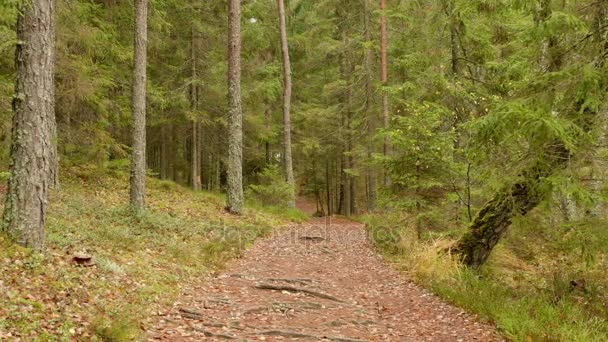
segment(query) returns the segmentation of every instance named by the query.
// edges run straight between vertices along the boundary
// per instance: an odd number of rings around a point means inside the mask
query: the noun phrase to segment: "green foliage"
[[[293,192],[290,185],[286,182],[278,166],[276,165],[269,165],[257,175],[260,184],[253,184],[248,186],[248,195],[258,201],[265,205],[287,207]]]
[[[179,293],[179,283],[199,281],[234,257],[239,256],[254,240],[287,222],[285,218],[251,208],[241,217],[234,217],[224,212],[224,199],[215,194],[191,191],[176,184],[167,190],[168,181],[148,180],[148,211],[135,215],[128,207],[128,173],[101,172],[97,166],[88,168],[70,168],[64,171],[61,189],[54,192],[48,219],[47,243],[48,253],[41,255],[9,243],[0,236],[0,264],[5,282],[0,300],[0,327],[3,332],[11,332],[31,341],[58,338],[98,341],[129,341],[141,337],[141,322],[160,306],[170,305]],[[94,258],[97,267],[83,268],[72,264],[71,255],[84,250]],[[67,292],[71,295],[71,301],[58,301],[53,298],[64,298]],[[18,283],[9,279],[22,279]],[[86,329],[82,322],[90,323]]]
[[[571,252],[580,236],[585,235],[588,243],[595,239],[598,244],[608,236],[596,223],[589,223],[574,229],[569,225],[562,226],[570,232],[566,234],[550,226],[539,226],[541,215],[535,217],[534,222],[518,221],[506,243],[507,248],[502,248],[496,253],[483,273],[464,268],[443,251],[454,242],[446,234],[435,236],[430,240],[417,241],[410,238],[415,232],[415,220],[403,216],[373,215],[364,218],[374,244],[389,258],[414,278],[416,282],[428,287],[445,299],[467,310],[477,313],[482,319],[494,322],[507,338],[516,341],[603,341],[608,333],[608,323],[605,312],[603,290],[606,283],[604,272],[605,260],[596,260],[595,266],[589,267],[583,255]],[[515,256],[523,253],[522,249],[533,249],[534,260],[526,261]],[[548,233],[549,239],[539,237]],[[580,230],[580,235],[570,236],[574,233]],[[600,246],[592,242],[590,245]]]
[[[390,130],[386,133],[396,153],[387,158],[380,156],[376,157],[390,170],[392,179],[399,188],[408,191],[423,200],[427,197],[432,197],[431,193],[425,193],[439,187],[443,187],[448,177],[451,173],[451,167],[455,135],[453,129],[444,129],[445,123],[448,119],[450,114],[446,108],[436,104],[430,103],[412,104],[406,102],[403,106],[404,113],[393,120]]]

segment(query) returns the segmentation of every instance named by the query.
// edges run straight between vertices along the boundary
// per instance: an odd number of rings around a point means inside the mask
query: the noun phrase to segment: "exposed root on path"
[[[237,337],[230,335],[218,333],[214,333],[210,331],[203,329],[195,327],[190,327],[192,330],[203,333],[205,337],[212,337],[229,340],[233,340],[237,339]]]
[[[260,283],[253,286],[257,289],[268,290],[286,291],[294,293],[300,292],[301,293],[305,293],[312,296],[338,302],[344,302],[336,297],[328,294],[308,289],[293,286],[285,285],[276,285],[264,283]]]
[[[321,336],[303,333],[297,332],[278,330],[268,330],[270,331],[265,331],[257,333],[256,335],[274,336],[278,336],[288,338],[302,338],[318,340],[322,340],[340,342],[366,342],[365,340],[353,339],[349,338],[341,337]]]
[[[149,330],[154,339],[166,342],[190,342],[227,340],[248,341],[283,341],[382,342],[386,341],[405,342],[460,342],[464,341],[493,342],[502,340],[493,327],[479,322],[476,318],[446,303],[428,291],[413,284],[386,263],[373,251],[363,225],[340,219],[332,219],[331,223],[318,219],[280,231],[269,238],[260,240],[222,273],[204,283],[190,284],[172,308],[153,317],[156,321]]]

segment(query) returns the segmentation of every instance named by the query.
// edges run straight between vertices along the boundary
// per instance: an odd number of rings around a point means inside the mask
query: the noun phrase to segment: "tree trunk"
[[[450,47],[451,57],[450,61],[451,65],[451,72],[453,76],[462,75],[463,65],[463,61],[461,57],[460,29],[463,25],[456,10],[454,0],[444,0],[443,5],[445,13],[448,18],[449,22],[450,36]]]
[[[381,20],[381,76],[382,86],[385,88],[388,86],[388,26],[386,14],[386,0],[380,0]],[[384,129],[388,129],[390,120],[389,113],[389,102],[387,90],[383,89],[382,94],[382,104],[383,126]],[[390,144],[388,137],[384,137],[383,148],[383,155],[386,156],[389,154]],[[390,186],[391,182],[388,174],[385,170],[383,180],[384,186]]]
[[[218,153],[215,157],[215,164],[214,183],[213,190],[216,192],[220,192],[222,184],[221,183],[221,179],[222,167],[221,158],[219,154]]]
[[[283,110],[284,132],[283,136],[284,140],[284,164],[286,180],[292,190],[291,197],[288,203],[289,207],[295,207],[295,184],[292,159],[291,138],[291,119],[290,115],[292,86],[290,57],[289,53],[287,29],[285,8],[284,4],[284,0],[277,0],[278,9],[279,11],[280,31],[283,62],[283,79],[284,83],[283,100]]]
[[[146,160],[145,156],[146,146],[146,81],[147,77],[146,73],[147,53],[147,0],[135,0],[135,21],[134,60],[132,106],[133,110],[132,117],[132,161],[130,183],[130,205],[137,211],[145,210],[146,174]]]
[[[271,157],[271,150],[269,138],[267,137],[265,143],[264,141],[265,155],[265,160],[266,166],[270,166],[272,158]],[[265,107],[265,117],[266,123],[270,128],[271,126],[271,110],[268,104]]]
[[[195,116],[192,121],[192,133],[191,156],[191,183],[193,191],[200,191],[201,189],[200,155],[199,148],[199,125]],[[199,92],[197,80],[197,55],[196,32],[193,26],[191,34],[191,71],[192,75],[191,92],[191,106],[194,116],[197,115],[199,100]]]
[[[164,124],[162,124],[160,130],[160,140],[161,138],[160,147],[160,178],[164,180],[168,178],[168,171],[167,148],[167,132],[166,134],[167,126]]]
[[[327,210],[327,216],[331,216],[333,213],[332,199],[331,188],[332,179],[331,178],[330,165],[329,160],[326,160],[326,180]]]
[[[57,152],[55,141],[56,130],[54,104],[55,26],[54,13],[56,4],[51,0],[32,0],[22,2],[17,27],[18,41],[16,55],[17,78],[13,106],[14,113],[12,131],[12,141],[10,154],[9,179],[4,214],[5,224],[3,228],[18,244],[40,250],[44,248],[45,236],[45,224],[48,201],[48,189],[56,183]]]
[[[543,156],[539,156],[537,162],[531,167],[520,173],[521,180],[499,192],[482,208],[471,224],[467,233],[463,236],[455,247],[455,251],[460,254],[464,263],[476,269],[485,263],[494,247],[509,227],[515,215],[524,215],[537,206],[546,195],[539,189],[542,181],[551,175],[567,166],[572,154],[561,141],[557,141],[552,144],[548,144],[547,152]],[[607,25],[602,25],[601,34],[602,40],[600,44],[602,49],[595,64],[596,70],[603,70],[608,49],[606,34],[608,30]],[[579,124],[583,131],[589,131],[593,126],[599,114],[586,108],[583,114],[583,118]],[[584,103],[577,103],[573,111],[575,113],[580,113]],[[560,64],[550,60],[547,64],[552,69],[557,68]],[[541,0],[541,4],[549,6],[550,2],[545,0]],[[598,2],[598,6],[606,6],[606,1]],[[607,89],[603,86],[603,93]]]
[[[547,158],[541,158],[537,163],[520,174],[521,180],[497,193],[491,200],[484,205],[471,224],[468,232],[460,239],[454,251],[462,256],[462,260],[467,266],[478,268],[486,262],[492,250],[507,230],[511,223],[514,216],[519,215],[525,215],[539,204],[544,197],[543,191],[538,189],[542,181],[556,171],[565,167],[570,157],[570,153],[561,142],[556,142],[547,152]]]
[[[227,204],[227,209],[230,213],[239,215],[243,213],[244,209],[244,204],[242,178],[242,144],[243,140],[242,125],[241,90],[240,86],[241,78],[241,15],[240,0],[230,0],[230,11],[229,28],[230,32],[229,41],[228,89],[229,107],[229,132],[228,163],[227,167],[228,175]]]
[[[377,195],[377,186],[376,173],[372,163],[372,157],[374,150],[374,138],[376,131],[376,114],[372,108],[373,92],[372,64],[373,52],[370,46],[366,47],[365,62],[365,78],[366,82],[365,89],[365,112],[367,115],[367,157],[368,161],[367,174],[367,208],[370,212],[375,210]],[[368,44],[371,43],[371,15],[370,0],[364,0],[364,12],[365,40]]]

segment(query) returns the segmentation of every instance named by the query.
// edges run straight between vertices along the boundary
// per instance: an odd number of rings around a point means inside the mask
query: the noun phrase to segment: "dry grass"
[[[196,193],[172,183],[150,179],[147,199],[149,209],[144,215],[134,215],[127,206],[128,186],[126,173],[115,171],[112,176],[94,169],[72,169],[65,175],[61,190],[53,194],[48,221],[48,248],[44,254],[33,253],[0,239],[0,294],[0,340],[17,338],[28,341],[78,340],[95,341],[125,341],[143,339],[142,328],[159,308],[172,302],[179,293],[181,285],[193,281],[200,281],[239,254],[255,239],[286,223],[287,218],[252,209],[240,218],[224,213],[224,199],[220,196],[203,192]],[[95,258],[95,267],[78,267],[72,261],[73,253],[84,251]]]

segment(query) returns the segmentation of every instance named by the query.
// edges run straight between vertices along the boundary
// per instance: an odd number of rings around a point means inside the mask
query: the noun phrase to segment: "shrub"
[[[265,205],[276,206],[287,206],[292,196],[294,191],[288,183],[284,179],[277,165],[272,165],[267,167],[257,175],[259,179],[259,184],[250,185],[248,188],[248,195],[258,201]]]

